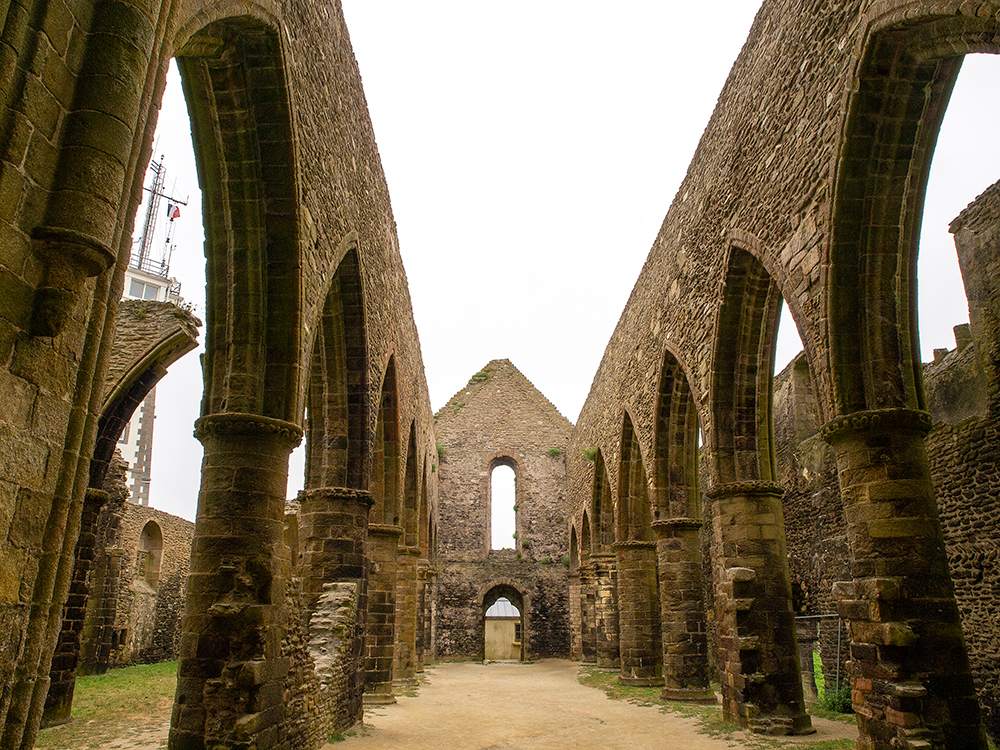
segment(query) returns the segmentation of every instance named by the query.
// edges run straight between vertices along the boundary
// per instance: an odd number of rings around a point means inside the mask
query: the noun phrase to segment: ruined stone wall
[[[568,573],[567,504],[565,493],[565,451],[571,425],[508,360],[493,360],[436,414],[436,432],[441,454],[438,466],[438,543],[435,641],[438,658],[483,658],[484,597],[496,586],[511,586],[524,597],[526,658],[565,656],[569,653]],[[491,472],[500,463],[513,467],[516,481],[515,549],[491,550]]]
[[[153,663],[172,660],[177,656],[194,527],[192,522],[163,511],[129,502],[124,505],[120,522],[119,543],[123,561],[114,628],[119,632],[117,650],[112,653],[110,666],[117,667],[138,663]],[[163,536],[159,562],[147,560],[150,553],[139,549],[140,535],[147,524],[154,524]],[[156,587],[148,584],[143,574],[146,566],[159,564]]]
[[[938,360],[923,367],[928,409],[936,418],[926,442],[952,577],[973,671],[988,730],[992,736],[1000,735],[1000,624],[995,616],[1000,588],[1000,443],[996,422],[986,410],[984,373],[964,326],[958,326],[956,349],[938,353]],[[833,583],[850,578],[850,562],[840,491],[830,449],[817,433],[797,429],[810,421],[812,406],[795,395],[809,389],[801,355],[775,378],[775,434],[779,471],[787,491],[783,499],[789,558],[799,615],[836,613],[832,595]],[[837,634],[835,620],[823,621],[819,643],[827,685],[835,678]],[[846,623],[842,646],[841,681],[847,678]]]
[[[826,683],[834,686],[837,676],[838,634],[840,639],[840,680],[845,685],[849,676],[847,665],[849,657],[847,624],[838,622],[833,590],[834,583],[851,578],[847,532],[833,451],[820,435],[810,374],[804,356],[800,353],[774,380],[774,424],[776,461],[780,483],[785,489],[782,504],[796,616],[829,615],[829,619],[799,623],[800,630],[820,635],[818,642]]]
[[[101,508],[93,532],[85,539],[89,550],[83,554],[93,554],[94,560],[88,583],[89,589],[83,630],[81,636],[78,673],[84,675],[105,673],[111,664],[111,654],[119,646],[115,628],[120,588],[123,582],[124,553],[121,548],[121,520],[128,504],[127,468],[119,452],[112,457],[102,488],[108,495],[108,500]]]
[[[952,699],[936,692],[934,671],[965,670],[963,647],[952,622],[937,628],[928,612],[948,583],[925,472],[921,391],[905,280],[913,276],[906,251],[893,256],[888,248],[911,248],[917,240],[919,206],[937,129],[958,69],[954,55],[996,48],[996,3],[979,3],[973,16],[960,3],[776,1],[763,3],[606,349],[567,451],[568,493],[576,520],[592,501],[593,471],[583,452],[599,449],[607,466],[613,502],[621,512],[624,433],[635,431],[651,500],[665,491],[663,436],[672,426],[657,422],[665,399],[659,387],[669,363],[678,362],[697,406],[706,469],[701,480],[713,506],[717,622],[726,715],[750,727],[768,712],[758,678],[778,693],[793,680],[759,664],[789,663],[794,647],[790,626],[759,628],[759,622],[784,618],[787,574],[759,554],[771,538],[768,560],[784,562],[786,539],[797,547],[818,534],[816,525],[801,520],[802,513],[834,521],[838,502],[825,487],[835,464],[818,439],[798,459],[798,479],[781,473],[772,459],[767,371],[781,296],[787,304],[803,341],[812,383],[814,422],[836,446],[837,471],[850,480],[842,492],[856,512],[852,526],[836,525],[817,547],[828,577],[841,576],[834,563],[846,529],[851,529],[853,564],[836,606],[858,620],[852,657],[866,676],[854,686],[862,741],[880,748],[905,737],[979,732],[972,712],[969,726],[941,730],[932,710],[907,702],[907,724],[886,709],[895,698],[878,680],[886,647],[870,635],[904,621],[918,634],[914,642],[893,641],[894,674],[914,676],[943,703]],[[793,560],[802,601],[809,589],[829,591],[827,579],[813,575],[811,552]],[[891,569],[903,589],[878,589],[874,571]],[[794,519],[783,529],[772,510],[781,496]],[[799,698],[789,692],[788,703],[774,715],[798,714]],[[869,458],[889,467],[889,480],[878,479]],[[924,533],[896,518],[918,516]],[[893,482],[913,479],[905,499]],[[756,731],[786,731],[775,725],[761,725]],[[894,520],[883,529],[877,520],[887,514]],[[955,678],[968,691],[969,677]],[[756,646],[738,654],[741,642]]]
[[[485,646],[483,597],[497,585],[513,587],[524,596],[524,628],[523,632],[524,659],[569,658],[569,625],[567,569],[559,560],[547,563],[518,560],[513,550],[497,550],[491,552],[486,560],[481,562],[444,562],[439,565],[437,592],[436,656],[442,660],[459,659],[483,659]]]

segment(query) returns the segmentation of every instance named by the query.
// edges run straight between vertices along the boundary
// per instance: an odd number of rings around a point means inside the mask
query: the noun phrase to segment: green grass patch
[[[113,670],[103,675],[78,677],[76,681],[71,722],[40,731],[35,746],[41,750],[100,748],[117,738],[136,736],[159,729],[169,717],[175,693],[177,662],[168,662],[159,664],[136,666]]]
[[[662,713],[671,713],[697,720],[700,732],[713,738],[741,742],[744,747],[755,750],[853,750],[856,745],[855,739],[835,739],[820,741],[798,741],[794,738],[772,738],[743,731],[736,725],[723,718],[721,706],[704,705],[660,700],[661,687],[639,687],[623,685],[619,682],[617,673],[603,671],[590,667],[581,667],[578,678],[583,685],[603,690],[609,698],[628,701],[636,705],[659,706]],[[853,721],[853,716],[844,717],[838,714],[837,718]],[[713,690],[718,691],[718,685],[712,685]]]

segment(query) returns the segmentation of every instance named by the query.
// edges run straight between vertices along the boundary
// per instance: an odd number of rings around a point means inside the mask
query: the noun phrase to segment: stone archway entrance
[[[492,588],[483,599],[483,623],[484,661],[523,661],[525,652],[524,605],[523,596],[513,587],[503,585]]]

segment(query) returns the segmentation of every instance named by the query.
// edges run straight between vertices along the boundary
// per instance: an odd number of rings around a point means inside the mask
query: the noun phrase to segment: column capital
[[[85,503],[95,504],[99,507],[104,505],[111,498],[108,492],[98,488],[88,487],[85,492]]]
[[[750,480],[746,481],[721,483],[715,485],[706,492],[707,496],[712,499],[736,496],[771,496],[780,497],[784,495],[785,491],[784,487],[777,483],[758,480]]]
[[[343,487],[319,487],[300,491],[296,499],[302,503],[312,501],[353,501],[370,509],[375,503],[373,494],[368,491]]]
[[[651,522],[651,526],[655,529],[662,532],[693,531],[699,530],[703,525],[702,520],[691,518],[672,518],[670,519],[659,519]]]
[[[368,532],[369,536],[373,535],[387,537],[400,537],[403,533],[403,529],[401,526],[388,524],[368,524]]]
[[[634,549],[656,549],[656,541],[629,540],[627,541],[615,542],[613,546],[615,550]]]
[[[926,411],[904,408],[891,408],[856,412],[836,417],[822,427],[821,434],[826,442],[834,446],[839,442],[851,436],[866,434],[884,434],[890,432],[907,432],[925,435],[931,430],[933,423],[931,415]]]
[[[287,443],[290,449],[297,447],[302,440],[303,430],[299,425],[279,419],[254,414],[226,412],[204,416],[195,421],[194,436],[204,444],[206,438],[217,437],[272,437]]]

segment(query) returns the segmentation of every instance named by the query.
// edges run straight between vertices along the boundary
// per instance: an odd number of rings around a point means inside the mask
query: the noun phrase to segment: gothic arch
[[[654,515],[656,519],[701,519],[701,504],[698,483],[698,442],[699,422],[697,409],[685,370],[675,355],[667,348],[661,366],[657,396],[654,441]]]
[[[619,479],[617,529],[617,542],[649,542],[653,540],[649,494],[649,488],[638,438],[634,430],[631,418],[625,411],[622,428]]]
[[[601,553],[610,553],[615,540],[615,517],[610,483],[607,470],[601,450],[597,449],[595,454],[592,499],[593,504],[594,542],[594,551]]]
[[[191,36],[176,54],[189,111],[199,180],[203,189],[206,265],[206,334],[204,414],[236,412],[293,421],[298,413],[297,394],[301,337],[301,273],[297,178],[297,159],[280,34],[275,28],[247,16],[216,20]]]
[[[775,340],[782,300],[778,286],[755,255],[737,244],[729,248],[722,304],[719,311],[714,342],[711,397],[712,409],[711,451],[715,480],[720,483],[740,481],[773,481],[776,475],[773,445],[773,431],[771,411]]]
[[[399,477],[399,452],[398,399],[395,364],[395,355],[389,357],[384,373],[380,390],[371,476],[371,488],[375,501],[372,513],[372,523],[398,526],[400,522],[400,501],[398,489]]]
[[[485,633],[485,613],[499,598],[506,598],[520,612],[521,649],[520,660],[524,661],[529,653],[530,629],[530,597],[520,591],[512,581],[492,581],[481,591],[480,596],[482,604],[481,608],[479,633]],[[484,637],[482,658],[485,659],[485,639]]]
[[[370,473],[371,443],[368,433],[368,411],[369,405],[367,340],[364,296],[356,244],[351,243],[331,281],[320,318],[316,323],[307,394],[306,445],[306,490],[321,487],[345,487],[355,489],[366,489]]]
[[[837,414],[884,408],[924,408],[916,308],[916,263],[925,190],[937,137],[964,55],[972,52],[1000,53],[1000,21],[995,17],[958,15],[958,3],[953,3],[949,14],[917,20],[902,11],[878,20],[880,28],[867,39],[857,75],[858,87],[850,99],[843,129],[834,190],[828,303],[834,407]]]
[[[859,46],[856,90],[850,95],[843,123],[834,184],[827,297],[834,417],[823,429],[823,436],[835,449],[855,579],[850,585],[853,661],[860,674],[870,673],[885,661],[893,662],[893,680],[856,686],[853,696],[859,715],[873,716],[858,725],[873,747],[886,748],[909,736],[925,736],[984,745],[981,721],[947,560],[924,439],[931,426],[923,392],[917,319],[916,268],[924,198],[937,136],[965,53],[1000,53],[1000,5],[983,3],[975,16],[962,15],[958,3],[948,3],[922,16],[913,5],[876,15],[864,44]],[[906,623],[908,638],[888,646],[872,633]],[[896,699],[896,684],[921,685],[921,699]],[[913,715],[906,725],[882,712],[889,703]],[[894,519],[895,527],[879,528],[882,519]],[[891,593],[877,586],[891,579]]]

